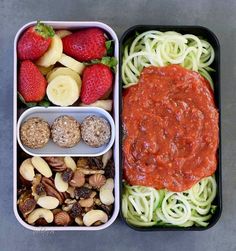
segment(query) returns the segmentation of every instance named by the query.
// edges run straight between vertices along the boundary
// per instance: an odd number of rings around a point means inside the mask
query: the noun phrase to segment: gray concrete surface
[[[236,0],[221,1],[213,0],[182,0],[178,1],[132,0],[108,1],[109,0],[93,1],[89,0],[85,1],[74,0],[70,1],[55,0],[51,1],[42,0],[38,1],[24,0],[0,0],[0,128],[0,251],[43,250],[53,251],[78,250],[92,250],[97,251],[116,250],[159,250],[179,250],[186,251],[207,250],[232,251],[236,250],[236,193],[236,94]],[[203,25],[213,30],[219,38],[221,46],[222,58],[222,117],[223,163],[223,213],[221,219],[215,227],[207,231],[201,232],[136,232],[130,229],[118,218],[114,224],[106,230],[98,232],[65,232],[55,233],[39,232],[35,233],[25,229],[15,219],[12,208],[12,94],[13,72],[13,39],[16,32],[24,23],[35,19],[44,20],[95,20],[102,21],[112,26],[119,36],[129,27],[136,24],[144,24]]]

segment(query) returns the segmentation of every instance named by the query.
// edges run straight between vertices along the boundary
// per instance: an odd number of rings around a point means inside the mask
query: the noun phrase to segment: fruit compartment
[[[14,125],[13,132],[13,205],[14,213],[18,221],[25,227],[32,230],[48,230],[52,231],[57,230],[101,230],[111,225],[115,220],[119,212],[119,131],[119,127],[114,125],[119,125],[119,84],[118,80],[119,72],[119,68],[117,64],[114,76],[113,83],[113,89],[110,95],[112,102],[112,110],[108,112],[101,108],[93,107],[79,107],[77,101],[73,107],[54,107],[44,108],[40,107],[30,108],[25,107],[18,99],[17,85],[18,73],[17,42],[24,31],[31,26],[35,25],[36,21],[27,24],[20,28],[15,37],[14,44],[14,80],[13,105],[14,107],[13,116]],[[113,157],[115,169],[114,188],[114,195],[115,199],[114,203],[114,207],[112,215],[107,222],[101,225],[88,227],[84,226],[56,226],[52,225],[44,226],[37,226],[29,225],[22,217],[17,206],[17,192],[20,183],[19,174],[19,165],[25,158],[38,155],[43,156],[49,155],[54,156],[75,156],[76,160],[78,156],[85,156],[89,157],[101,155],[109,150],[112,146]],[[83,148],[89,152],[81,152],[75,149],[66,149],[67,152],[60,152],[49,154],[37,153],[37,151],[29,151],[23,147],[22,151],[22,145],[17,143],[18,127],[23,117],[35,112],[37,109],[37,114],[43,117],[48,115],[50,118],[48,122],[52,122],[52,118],[54,118],[60,115],[71,115],[78,119],[80,123],[82,118],[86,115],[91,115],[95,114],[106,118],[109,122],[111,126],[111,138],[108,144],[98,148],[92,148],[83,144],[82,141],[78,143],[78,147]],[[114,56],[118,61],[119,49],[119,44],[117,36],[111,27],[103,23],[90,21],[86,22],[75,22],[53,21],[42,21],[42,23],[50,25],[56,30],[63,29],[67,29],[72,31],[87,28],[97,27],[105,31],[107,38],[114,41]]]
[[[46,108],[42,107],[35,107],[27,110],[21,115],[18,121],[17,132],[18,143],[23,150],[30,155],[41,156],[85,156],[89,157],[96,156],[100,156],[107,152],[112,146],[114,142],[115,136],[115,127],[113,119],[109,113],[104,110],[100,108],[92,107],[63,107],[65,108],[51,107]],[[89,146],[81,139],[74,147],[68,148],[63,148],[58,146],[50,139],[48,143],[43,147],[39,149],[32,149],[28,147],[23,145],[20,138],[20,128],[23,122],[30,118],[35,117],[41,118],[46,121],[51,125],[56,118],[65,115],[72,116],[81,124],[84,119],[88,116],[96,116],[105,119],[109,123],[111,131],[111,135],[108,143],[99,147],[93,147]]]
[[[212,217],[208,226],[204,227],[198,226],[188,227],[162,226],[143,227],[139,227],[129,224],[124,217],[121,210],[120,215],[126,225],[135,230],[140,231],[201,231],[206,230],[214,226],[218,221],[221,215],[222,211],[222,180],[221,147],[221,94],[220,71],[220,45],[218,40],[216,36],[212,31],[205,27],[199,26],[179,26],[147,25],[136,25],[131,27],[125,31],[120,39],[120,47],[119,58],[120,62],[119,67],[121,73],[122,60],[124,51],[124,47],[127,42],[134,38],[137,33],[140,34],[147,31],[152,30],[156,30],[164,32],[169,31],[173,31],[178,32],[182,34],[191,34],[205,38],[213,46],[215,53],[215,58],[211,66],[216,70],[211,73],[214,85],[215,102],[219,112],[219,138],[218,159],[218,163],[217,168],[215,174],[217,185],[217,194],[213,204],[217,206],[216,211]],[[122,151],[122,146],[123,132],[124,131],[120,130],[120,159],[120,206],[122,209],[122,191],[123,193],[122,162],[123,158]],[[120,78],[119,92],[120,96],[119,98],[120,106],[119,104],[120,112],[120,128],[122,128],[122,102],[123,84],[121,76]]]

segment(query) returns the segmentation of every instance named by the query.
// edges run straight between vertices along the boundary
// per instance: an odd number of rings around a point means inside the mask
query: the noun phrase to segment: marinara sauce
[[[138,84],[125,90],[123,98],[123,112],[124,134],[123,146],[124,160],[124,177],[127,182],[132,185],[138,185],[149,186],[159,189],[166,188],[171,191],[184,191],[190,188],[197,182],[204,177],[210,176],[215,172],[217,164],[217,151],[219,140],[219,132],[218,123],[219,117],[214,100],[213,93],[208,81],[203,78],[199,73],[189,70],[177,65],[171,65],[164,67],[148,67],[143,70]]]

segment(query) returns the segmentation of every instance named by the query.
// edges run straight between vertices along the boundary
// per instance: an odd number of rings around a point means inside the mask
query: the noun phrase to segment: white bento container
[[[14,213],[18,221],[26,228],[32,230],[39,231],[76,230],[101,230],[106,228],[112,224],[118,216],[120,203],[119,202],[119,161],[119,97],[118,99],[119,91],[119,68],[117,64],[115,77],[114,81],[113,98],[113,117],[115,125],[114,130],[113,156],[115,167],[115,174],[114,183],[115,181],[114,194],[115,200],[114,205],[114,209],[113,214],[109,220],[109,221],[102,225],[98,226],[93,226],[89,227],[83,226],[61,226],[63,227],[55,226],[32,226],[27,223],[20,217],[17,206],[17,171],[18,167],[17,162],[17,135],[18,129],[17,124],[18,120],[17,115],[17,73],[17,43],[20,36],[24,30],[33,25],[36,24],[36,21],[25,24],[22,28],[20,28],[15,37],[14,44],[14,75],[13,98],[13,205]],[[58,21],[42,21],[43,23],[48,24],[52,26],[56,29],[67,29],[74,30],[82,28],[98,27],[104,30],[110,37],[114,42],[114,56],[119,60],[119,42],[117,36],[113,30],[107,25],[103,23],[99,22],[88,21],[83,22],[75,21],[70,22]],[[32,156],[37,155],[30,153]],[[95,156],[97,154],[89,156]],[[63,155],[66,156],[67,154]]]
[[[30,155],[41,156],[68,156],[81,157],[79,156],[87,157],[100,156],[107,152],[112,146],[114,142],[115,136],[115,127],[113,119],[109,113],[103,109],[95,107],[40,107],[34,107],[28,109],[22,114],[18,120],[17,130],[17,134],[18,142],[23,151],[24,151]],[[48,143],[45,147],[38,149],[31,149],[23,145],[20,138],[20,128],[23,122],[30,118],[35,117],[39,117],[47,121],[51,125],[55,119],[62,115],[66,115],[74,117],[77,121],[81,124],[84,119],[88,116],[93,115],[106,119],[110,125],[111,131],[111,135],[110,139],[108,143],[98,148],[89,146],[84,143],[82,138],[78,144],[71,148],[63,148],[58,146],[50,139]]]

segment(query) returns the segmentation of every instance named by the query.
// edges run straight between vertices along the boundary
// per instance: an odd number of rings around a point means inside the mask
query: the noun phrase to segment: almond
[[[69,168],[73,170],[71,171],[75,171],[77,167],[75,161],[73,160],[74,159],[68,156],[67,155],[64,159],[65,165]]]
[[[56,189],[60,192],[65,192],[68,188],[69,187],[68,183],[63,180],[62,177],[62,173],[58,172],[59,173],[56,173],[54,182]]]
[[[50,196],[42,196],[41,198],[40,196],[37,202],[37,204],[41,207],[47,209],[51,209],[49,210],[53,209],[57,208],[57,207],[59,204],[59,200],[57,198]]]
[[[21,165],[19,169],[19,171],[21,175],[24,179],[29,181],[33,181],[34,175],[35,177],[34,166],[32,165],[31,158],[27,158],[29,159],[24,160]]]
[[[74,173],[74,174],[69,184],[73,187],[82,187],[85,183],[85,175],[78,170],[77,169]]]
[[[36,156],[32,158],[31,161],[35,169],[44,176],[48,178],[52,176],[52,172],[49,166],[46,161],[43,158]]]

